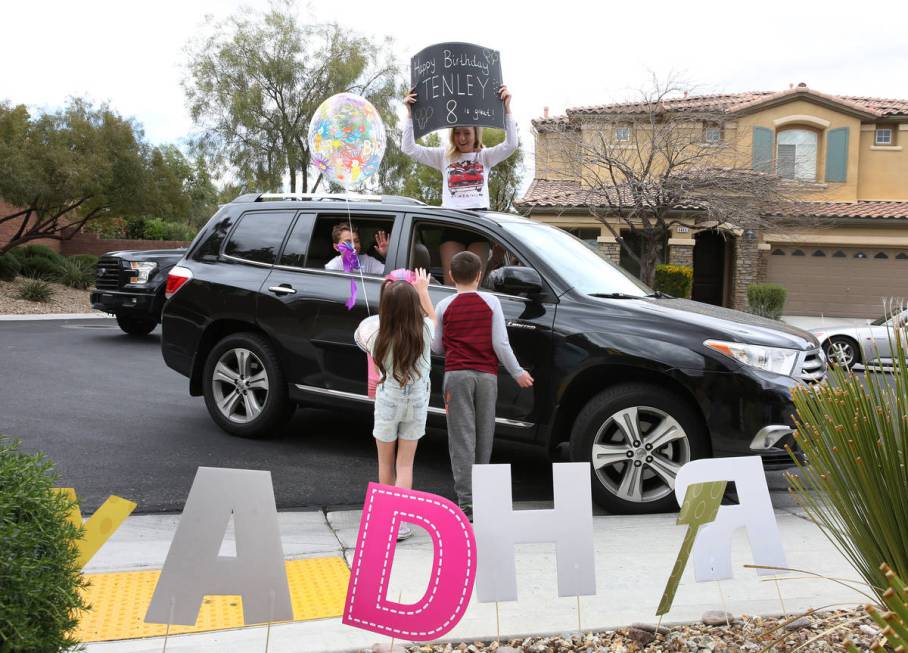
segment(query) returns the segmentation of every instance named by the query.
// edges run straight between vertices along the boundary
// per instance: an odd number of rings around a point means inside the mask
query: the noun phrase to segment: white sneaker
[[[401,523],[398,533],[397,538],[398,542],[405,540],[411,537],[413,534],[412,530],[404,523]]]

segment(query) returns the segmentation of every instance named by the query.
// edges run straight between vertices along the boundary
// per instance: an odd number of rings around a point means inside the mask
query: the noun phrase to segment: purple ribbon
[[[343,268],[346,274],[360,269],[360,261],[352,244],[348,241],[344,241],[339,244],[339,250],[342,258]],[[356,302],[357,293],[356,282],[355,278],[351,278],[350,284],[350,296],[345,303],[347,309],[351,311]]]

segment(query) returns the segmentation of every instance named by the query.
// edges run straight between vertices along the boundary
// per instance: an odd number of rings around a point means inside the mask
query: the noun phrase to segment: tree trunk
[[[651,287],[653,286],[655,274],[655,269],[659,262],[659,255],[661,248],[661,239],[658,232],[641,232],[643,236],[640,260],[640,279],[647,285]]]
[[[297,181],[296,176],[296,171],[295,162],[293,158],[288,156],[289,179],[290,181],[290,193],[296,193],[296,183]]]

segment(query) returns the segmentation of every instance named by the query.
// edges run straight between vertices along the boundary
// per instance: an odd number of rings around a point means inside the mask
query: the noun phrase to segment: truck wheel
[[[207,408],[214,421],[224,430],[233,435],[250,438],[264,438],[272,435],[284,425],[292,415],[295,407],[289,400],[285,379],[273,348],[266,338],[256,333],[244,332],[224,337],[208,354],[203,373],[203,392]]]
[[[701,422],[693,408],[681,398],[661,388],[645,384],[628,384],[610,388],[593,397],[580,412],[572,429],[570,444],[572,461],[591,462],[591,482],[593,499],[612,513],[627,514],[676,511],[678,507],[674,493],[674,483],[678,470],[689,461],[709,455],[710,451]]]
[[[142,336],[150,334],[158,324],[158,320],[142,315],[137,315],[123,312],[119,312],[115,314],[117,322],[122,331],[130,335]]]

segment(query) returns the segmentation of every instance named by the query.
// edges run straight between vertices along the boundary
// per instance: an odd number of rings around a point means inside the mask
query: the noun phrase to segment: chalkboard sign
[[[498,51],[467,43],[441,43],[425,48],[411,59],[411,88],[417,93],[417,102],[412,108],[413,115],[414,137],[418,138],[435,130],[457,126],[483,126],[503,129],[505,124],[503,102],[499,99],[498,90],[502,83],[500,56]]]

